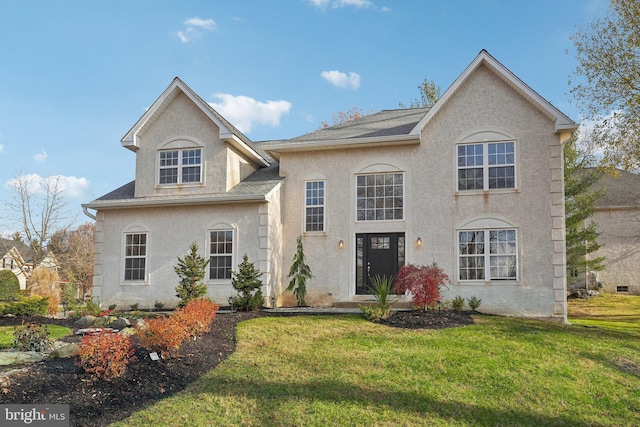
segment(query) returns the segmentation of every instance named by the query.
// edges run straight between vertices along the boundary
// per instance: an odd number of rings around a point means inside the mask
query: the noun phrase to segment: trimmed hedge
[[[17,316],[46,315],[48,309],[49,301],[49,297],[32,296],[30,297],[19,297],[18,301],[6,303],[0,303],[0,315],[7,315],[9,314]]]
[[[19,281],[17,277],[12,271],[8,270],[0,270],[0,301],[13,301],[17,300],[20,294],[20,286]]]

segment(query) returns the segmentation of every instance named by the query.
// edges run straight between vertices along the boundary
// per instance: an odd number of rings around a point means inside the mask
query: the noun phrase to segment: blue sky
[[[391,110],[420,96],[417,87],[426,76],[446,89],[483,48],[530,86],[577,122],[581,117],[570,101],[568,79],[576,64],[571,36],[579,27],[607,13],[607,0],[278,0],[208,0],[196,1],[130,0],[81,0],[4,1],[0,8],[0,203],[12,194],[8,182],[19,174],[65,177],[71,209],[81,223],[90,219],[82,215],[80,206],[134,179],[134,154],[120,145],[120,139],[177,76],[254,141],[294,137],[317,129],[321,121],[330,121],[333,113],[357,107],[365,111]],[[0,218],[0,233],[17,229]]]

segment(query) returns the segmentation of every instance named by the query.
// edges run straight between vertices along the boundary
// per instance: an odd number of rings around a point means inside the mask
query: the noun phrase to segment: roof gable
[[[484,66],[495,74],[542,112],[554,122],[556,133],[567,133],[567,136],[578,127],[576,123],[533,90],[485,50],[483,49],[472,62],[445,92],[421,120],[411,131],[412,134],[420,134],[425,125],[431,120],[456,93],[458,90],[479,67]]]
[[[154,122],[180,93],[185,94],[219,129],[219,135],[220,139],[230,144],[257,163],[265,166],[269,166],[269,157],[262,149],[258,147],[247,137],[225,119],[206,102],[201,98],[181,80],[177,76],[160,96],[125,135],[121,140],[121,144],[126,148],[136,152],[140,145],[140,140],[139,135]]]

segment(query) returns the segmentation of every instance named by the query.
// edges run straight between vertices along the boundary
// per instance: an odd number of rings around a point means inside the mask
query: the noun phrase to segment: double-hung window
[[[403,219],[404,207],[404,177],[403,173],[377,173],[373,174],[365,174],[356,176],[357,220],[360,221],[399,220]]]
[[[164,150],[159,152],[159,184],[172,184],[201,183],[202,151],[200,148],[189,148],[191,149],[169,150]]]
[[[125,236],[125,251],[124,260],[125,264],[124,279],[126,281],[144,281],[146,276],[147,239],[147,233],[127,233]]]
[[[491,143],[464,144],[457,146],[457,187],[458,191],[475,190],[510,189],[515,188],[515,149],[514,142],[495,142]]]
[[[517,280],[517,242],[515,229],[500,229],[492,230],[472,230],[458,231],[458,280]]]
[[[307,181],[305,184],[305,232],[325,232],[325,181],[321,180],[316,181]]]
[[[210,248],[209,253],[210,257],[209,268],[209,280],[226,279],[231,279],[231,272],[233,264],[233,243],[234,235],[233,230],[210,230]]]

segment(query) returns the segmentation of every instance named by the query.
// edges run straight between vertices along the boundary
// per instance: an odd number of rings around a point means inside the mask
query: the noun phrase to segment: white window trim
[[[186,186],[184,185],[193,186],[202,185],[204,177],[204,149],[200,146],[188,146],[190,147],[172,148],[162,148],[157,151],[156,172],[156,182],[159,187]],[[182,173],[183,167],[193,167],[197,165],[183,165],[182,162],[184,152],[191,150],[200,150],[200,161],[199,165],[200,169],[200,180],[198,181],[182,182]],[[177,183],[160,183],[160,171],[164,169],[171,169],[173,168],[177,168]],[[174,166],[161,166],[161,153],[166,152],[170,152],[173,151],[178,151],[178,164]]]
[[[520,238],[518,228],[511,226],[508,227],[474,228],[465,228],[456,230],[456,282],[463,284],[483,284],[487,283],[496,284],[513,284],[520,281]],[[497,279],[491,278],[491,257],[500,254],[490,254],[490,249],[489,236],[491,231],[499,231],[502,230],[512,230],[515,232],[516,246],[515,260],[516,266],[516,277],[512,279]],[[484,259],[484,263],[485,279],[461,279],[460,276],[460,246],[460,232],[472,232],[474,231],[480,231],[484,232],[484,246],[485,250],[483,255]]]
[[[237,243],[237,237],[238,235],[236,227],[226,224],[221,224],[208,229],[206,237],[206,255],[209,260],[211,259],[211,232],[232,231],[232,241],[231,264],[231,269],[236,269],[236,264],[237,256],[236,256],[238,244]],[[206,278],[206,284],[216,285],[217,284],[230,284],[233,276],[230,278],[219,279],[210,277],[210,265],[207,265]]]
[[[123,285],[131,286],[148,285],[149,283],[149,259],[150,237],[150,233],[146,231],[130,230],[124,232],[122,236],[122,242],[121,246],[122,250],[122,268],[120,273],[121,283]],[[125,279],[126,271],[126,259],[129,258],[126,254],[127,235],[132,235],[135,234],[142,234],[146,235],[145,254],[144,258],[145,260],[145,266],[144,279],[139,279],[129,280]],[[143,257],[134,257],[138,259]]]
[[[405,221],[407,212],[406,207],[407,203],[406,190],[406,183],[407,177],[405,171],[396,170],[392,171],[385,171],[363,172],[355,173],[353,187],[355,196],[354,199],[354,210],[356,223],[364,224],[371,223],[396,223]],[[358,196],[357,192],[358,186],[358,176],[379,175],[387,175],[389,174],[395,175],[398,174],[402,175],[402,196],[403,200],[402,213],[402,218],[386,219],[379,220],[375,219],[371,220],[362,220],[358,219]]]
[[[303,218],[302,222],[303,226],[303,234],[308,235],[327,235],[327,184],[326,179],[322,178],[315,178],[313,179],[309,179],[304,181],[303,186]],[[324,203],[321,205],[307,205],[307,184],[316,182],[323,182],[323,199]],[[316,208],[321,206],[323,209],[323,215],[322,230],[307,230],[307,208]]]
[[[488,191],[493,193],[508,192],[514,192],[519,190],[519,182],[518,175],[519,171],[518,162],[518,145],[516,139],[508,139],[504,140],[500,139],[499,140],[483,141],[466,141],[456,144],[454,148],[455,193],[460,195],[484,193]],[[469,145],[483,145],[483,163],[482,167],[483,173],[483,189],[459,189],[458,172],[461,169],[472,169],[478,167],[462,167],[458,166],[458,147]],[[514,186],[511,188],[501,188],[489,189],[489,167],[501,167],[503,166],[514,166]],[[488,145],[499,143],[514,143],[514,160],[513,164],[495,165],[489,165],[488,160],[489,152]]]

